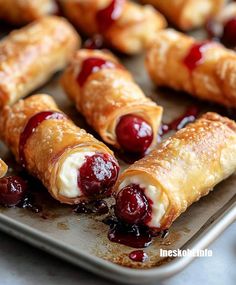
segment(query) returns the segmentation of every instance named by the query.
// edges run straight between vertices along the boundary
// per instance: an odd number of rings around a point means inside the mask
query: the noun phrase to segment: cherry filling
[[[225,23],[222,38],[222,42],[227,46],[231,47],[235,47],[236,45],[236,17],[232,18]]]
[[[77,77],[77,81],[81,87],[84,85],[87,79],[90,75],[91,74],[98,71],[102,69],[112,69],[117,67],[117,64],[114,63],[110,61],[95,57],[91,57],[84,60],[81,67],[81,70]]]
[[[184,59],[183,62],[185,65],[189,70],[189,71],[193,71],[197,66],[203,62],[203,54],[206,48],[209,44],[209,42],[204,42],[202,43],[197,43],[193,45],[190,49],[188,53]]]
[[[80,168],[78,172],[78,185],[82,192],[87,196],[93,196],[106,194],[108,196],[117,179],[119,171],[119,166],[117,162],[113,157],[108,154],[97,153],[92,156],[87,156],[85,162]]]
[[[36,114],[30,118],[25,127],[23,131],[20,136],[19,147],[19,160],[23,167],[26,167],[26,161],[24,151],[25,145],[29,137],[35,132],[37,127],[45,120],[52,119],[61,120],[66,118],[66,115],[62,113],[60,113],[56,111],[45,111]]]
[[[27,189],[27,183],[21,178],[17,176],[8,176],[10,177],[5,177],[0,179],[0,204],[8,207],[18,205],[24,197],[26,193]]]
[[[138,185],[136,184],[131,184],[121,189],[116,198],[115,214],[116,214],[118,218],[127,223],[132,224],[146,224],[151,218],[151,211],[150,204],[144,193],[143,189]]]
[[[116,128],[116,132],[117,140],[120,146],[126,151],[134,153],[139,153],[144,154],[151,144],[153,140],[153,132],[151,126],[142,118],[138,116],[134,115],[130,114],[132,115],[126,115],[121,117],[119,122],[118,123]]]
[[[96,15],[96,20],[98,27],[99,32],[103,33],[109,29],[113,23],[115,21],[119,18],[122,12],[124,2],[126,1],[124,0],[112,0],[110,4],[106,7],[105,8],[98,11]]]

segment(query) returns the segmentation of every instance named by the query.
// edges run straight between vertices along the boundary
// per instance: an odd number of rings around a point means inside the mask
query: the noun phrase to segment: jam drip
[[[102,33],[106,32],[112,25],[120,16],[122,12],[124,3],[125,3],[125,0],[112,0],[110,4],[106,7],[105,8],[98,11],[96,15],[96,20],[98,27],[99,32]]]
[[[152,242],[154,237],[157,237],[164,238],[167,236],[166,231],[161,231],[158,232],[151,229],[145,226],[127,224],[122,221],[120,221],[116,216],[112,215],[107,217],[103,220],[103,223],[108,224],[110,228],[108,232],[108,239],[112,242],[119,243],[130,247],[137,248],[145,248],[149,246]],[[165,236],[163,233],[165,232]]]
[[[203,60],[204,52],[206,49],[210,44],[209,42],[205,42],[201,43],[197,43],[193,44],[188,53],[183,60],[183,62],[190,72],[192,72],[196,67],[202,63],[203,63]]]
[[[85,161],[78,171],[78,185],[82,192],[87,196],[91,196],[104,195],[108,196],[111,194],[111,190],[115,183],[117,179],[119,171],[119,166],[116,160],[111,155],[104,153],[98,153],[91,156],[87,156]]]
[[[93,57],[91,57],[84,60],[81,67],[81,71],[79,73],[77,77],[77,81],[82,88],[87,79],[90,75],[91,74],[97,72],[102,69],[113,69],[117,67],[119,65],[117,64],[112,62],[101,58]]]
[[[147,253],[146,253],[142,250],[134,250],[136,251],[132,251],[129,255],[129,257],[132,261],[139,262],[144,262],[148,260],[148,257]]]
[[[20,136],[19,147],[19,158],[20,162],[23,167],[26,167],[26,161],[24,151],[26,143],[29,138],[36,130],[39,125],[45,120],[53,119],[56,120],[61,120],[66,118],[66,115],[58,112],[56,111],[45,111],[36,114],[30,118],[25,127],[23,131]]]
[[[163,124],[160,130],[159,135],[162,136],[173,130],[176,131],[181,129],[187,125],[189,123],[195,121],[199,113],[199,109],[198,108],[194,106],[190,106],[183,115],[177,118],[168,124]]]

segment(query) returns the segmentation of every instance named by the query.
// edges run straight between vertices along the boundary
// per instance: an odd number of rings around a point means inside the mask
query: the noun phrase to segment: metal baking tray
[[[38,213],[34,213],[26,209],[0,207],[0,229],[13,236],[79,266],[110,279],[132,284],[141,284],[159,280],[173,275],[181,270],[191,262],[193,258],[189,256],[173,259],[160,257],[160,249],[203,249],[218,236],[228,226],[236,220],[236,174],[217,186],[215,190],[192,206],[175,221],[170,230],[169,234],[165,239],[157,238],[145,251],[149,256],[149,260],[143,263],[132,262],[127,255],[134,249],[129,247],[110,242],[107,237],[108,227],[102,221],[104,216],[80,214],[73,213],[72,207],[60,204],[52,199],[45,189],[37,181],[32,184],[32,192],[43,209]],[[121,60],[133,74],[136,80],[147,95],[164,107],[164,122],[168,122],[182,114],[189,105],[198,105],[202,112],[209,110],[227,113],[223,108],[206,103],[202,103],[186,95],[167,90],[156,90],[147,76],[144,66],[144,56],[128,57],[122,56]],[[82,116],[78,114],[71,102],[66,97],[59,84],[60,73],[52,78],[48,84],[33,93],[47,93],[53,96],[61,109],[73,119],[78,125],[91,131]],[[11,154],[4,145],[0,143],[0,155],[9,165],[9,174],[20,171]],[[8,29],[1,27],[3,36]]]

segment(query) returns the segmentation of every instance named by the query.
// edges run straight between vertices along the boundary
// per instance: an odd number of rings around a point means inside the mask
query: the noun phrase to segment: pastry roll
[[[179,28],[183,30],[188,30],[202,26],[208,19],[218,13],[224,4],[225,0],[197,0],[199,1],[193,0],[142,0],[142,2],[147,4],[151,4],[158,9],[167,17],[169,21],[176,25]]]
[[[136,162],[123,172],[118,181],[115,188],[116,194],[116,213],[119,218],[129,223],[145,225],[151,228],[162,230],[169,228],[173,221],[193,203],[197,201],[203,196],[207,195],[213,188],[217,184],[235,172],[236,168],[236,123],[227,118],[214,113],[205,113],[201,118],[182,129],[161,144],[147,156]]]
[[[21,25],[25,24],[45,16],[51,14],[55,14],[58,12],[58,8],[55,1],[53,0],[39,0],[41,1],[35,0],[0,0],[0,19],[12,24]]]
[[[81,31],[87,35],[91,36],[99,33],[103,35],[105,42],[114,48],[124,53],[133,54],[141,52],[155,37],[155,33],[166,26],[166,21],[162,15],[149,6],[142,6],[136,3],[134,3],[128,0],[58,0],[66,17]]]
[[[95,50],[90,50],[82,49],[77,52],[64,73],[61,81],[64,89],[68,95],[75,103],[77,108],[85,117],[88,123],[95,129],[105,142],[129,152],[133,152],[143,154],[148,150],[154,147],[157,141],[157,134],[162,115],[162,108],[145,96],[142,91],[134,81],[131,74],[123,67],[111,53]]]
[[[43,84],[56,72],[64,68],[67,63],[78,46],[80,41],[76,32],[70,24],[65,19],[54,16],[48,16],[37,21],[23,28],[12,32],[0,42],[0,108],[7,104],[10,104],[27,95],[35,89],[39,87]]]
[[[5,162],[1,159],[0,160],[0,178],[2,178],[6,173],[8,169],[8,167]]]
[[[147,52],[146,61],[146,65],[151,79],[159,86],[167,86],[177,90],[185,91],[192,95],[201,99],[215,102],[230,107],[236,107],[236,53],[225,48],[218,43],[212,42],[199,42],[188,36],[170,29],[157,34],[158,39],[152,45]]]
[[[59,110],[52,97],[45,95],[35,95],[23,100],[21,100],[12,106],[5,106],[2,111],[0,121],[0,125],[1,135],[3,140],[13,153],[17,161],[31,174],[40,179],[53,197],[62,203],[75,204],[83,200],[93,199],[102,196],[107,196],[111,194],[111,189],[117,179],[119,168],[118,164],[111,151],[106,146],[84,130],[78,127],[64,114]]]

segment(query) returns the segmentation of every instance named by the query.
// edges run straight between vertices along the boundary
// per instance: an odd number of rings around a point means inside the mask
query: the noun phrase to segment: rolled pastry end
[[[82,150],[80,149],[75,150],[64,158],[58,170],[57,171],[56,191],[53,195],[59,196],[61,201],[68,201],[73,200],[75,203],[75,199],[80,200],[84,200],[100,196],[109,196],[118,176],[119,170],[119,166],[116,160],[113,156],[106,152],[99,151],[92,148],[87,148]]]
[[[161,192],[159,187],[153,183],[148,182],[149,177],[145,177],[145,173],[141,173],[134,176],[129,176],[124,179],[118,188],[118,193],[116,197],[116,214],[121,220],[131,224],[136,224],[148,226],[148,227],[157,229],[161,227],[163,229],[164,224],[162,223],[163,218],[166,214],[169,205],[169,201],[167,196],[162,190]]]

